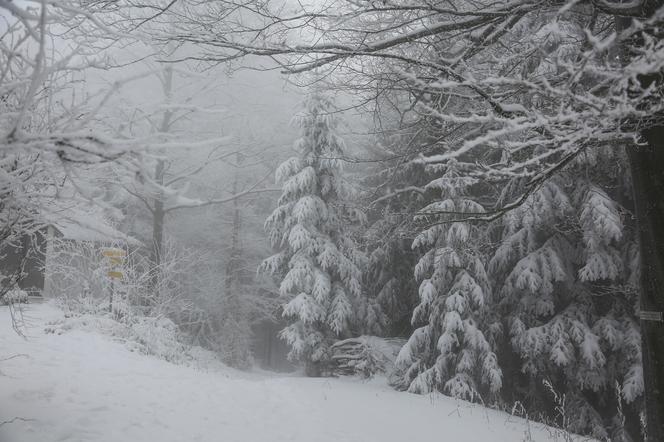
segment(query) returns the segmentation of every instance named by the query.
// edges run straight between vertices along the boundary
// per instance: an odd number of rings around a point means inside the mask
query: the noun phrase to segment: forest
[[[412,396],[441,397],[459,411],[459,404],[543,427],[485,437],[464,433],[483,421],[460,420],[447,430],[430,421],[411,435],[414,440],[550,440],[653,441],[664,441],[664,228],[664,2],[653,0],[0,0],[0,310],[0,439],[12,442],[35,440],[223,440],[221,434],[168,432],[166,424],[155,424],[144,433],[77,433],[89,424],[47,430],[56,419],[26,397],[31,382],[47,382],[57,398],[64,380],[28,361],[67,357],[85,333],[104,337],[129,352],[173,365],[218,372],[236,382],[268,382],[276,404],[298,401],[299,388],[322,385],[349,396],[330,412],[341,432],[326,440],[315,422],[307,438],[272,434],[229,433],[235,441],[321,440],[390,441],[390,436],[371,438],[336,413],[373,384],[404,410],[422,405]],[[67,379],[107,350],[91,348],[79,362],[55,359]],[[97,396],[111,376],[131,375],[121,353],[116,372],[82,385]],[[387,407],[382,419],[409,419]],[[237,407],[254,408],[250,392]],[[187,371],[183,382],[204,382]],[[21,384],[11,380],[21,372],[30,373]],[[215,412],[210,402],[196,413]]]

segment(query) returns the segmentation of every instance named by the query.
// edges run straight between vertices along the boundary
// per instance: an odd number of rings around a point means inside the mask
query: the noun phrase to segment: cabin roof
[[[51,207],[45,215],[46,222],[60,233],[64,239],[79,241],[111,243],[109,242],[122,242],[134,245],[141,245],[140,241],[116,229],[98,208],[75,205],[60,207]]]

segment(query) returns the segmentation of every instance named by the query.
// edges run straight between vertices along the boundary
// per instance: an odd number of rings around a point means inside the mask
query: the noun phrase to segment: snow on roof
[[[63,238],[79,241],[102,242],[110,242],[119,241],[137,245],[141,243],[138,240],[121,232],[112,226],[110,222],[101,214],[99,209],[92,207],[72,206],[74,207],[53,207],[49,209],[45,217],[48,224],[52,226],[61,233]]]

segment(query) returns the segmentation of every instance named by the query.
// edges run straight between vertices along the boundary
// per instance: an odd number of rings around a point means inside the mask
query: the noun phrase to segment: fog
[[[664,8],[660,2],[583,1],[357,0],[17,0],[0,0],[0,442],[149,441],[325,442],[598,440],[627,442],[664,440],[663,329],[664,246],[662,233],[664,174]]]

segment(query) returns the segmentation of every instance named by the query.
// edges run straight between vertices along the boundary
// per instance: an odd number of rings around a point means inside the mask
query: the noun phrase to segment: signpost
[[[116,248],[106,248],[102,250],[102,252],[103,256],[111,258],[122,258],[126,257],[126,251],[122,249]]]
[[[642,310],[639,312],[639,316],[641,320],[645,321],[664,322],[663,318],[663,314],[662,312],[654,311],[646,311]]]
[[[125,250],[117,248],[106,248],[102,250],[102,254],[105,258],[106,266],[108,268],[107,275],[110,279],[109,313],[113,311],[114,281],[116,279],[121,279],[124,277],[123,266],[127,254]]]

